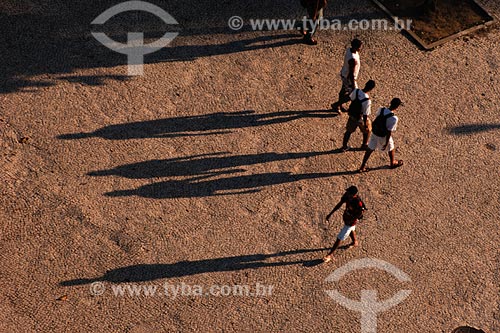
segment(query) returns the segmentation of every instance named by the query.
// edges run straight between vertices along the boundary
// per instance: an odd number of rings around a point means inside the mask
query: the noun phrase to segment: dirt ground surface
[[[491,19],[473,0],[438,0],[434,11],[424,10],[422,5],[415,7],[415,1],[408,0],[404,1],[392,0],[379,0],[395,16],[406,19],[411,18],[412,22],[411,30],[427,43],[432,43],[465,30],[485,23]]]
[[[178,27],[166,27],[153,15],[120,14],[102,28],[89,23],[116,1],[0,1],[0,99],[1,188],[0,205],[0,332],[360,332],[361,313],[347,309],[326,294],[331,289],[358,301],[363,290],[377,290],[379,299],[387,299],[404,289],[412,292],[403,302],[377,315],[377,332],[450,332],[462,324],[477,327],[488,333],[500,332],[500,260],[499,241],[500,181],[499,97],[500,33],[498,28],[452,41],[431,52],[420,51],[409,39],[395,31],[319,31],[317,47],[305,46],[293,31],[251,31],[248,18],[295,18],[304,15],[300,7],[288,1],[153,1],[179,21]],[[375,78],[374,106],[384,106],[395,96],[405,103],[397,112],[401,120],[395,135],[396,155],[405,161],[404,167],[389,171],[387,155],[375,152],[369,162],[374,171],[358,175],[362,151],[338,153],[347,117],[327,111],[341,86],[338,74],[348,42],[356,36],[364,41],[360,82]],[[124,41],[131,25],[151,38],[160,37],[168,29],[179,29],[180,35],[166,49],[146,57],[143,76],[127,77],[126,57],[103,47],[90,34],[93,29],[107,32],[112,39]],[[327,223],[324,217],[338,201],[345,188],[356,183],[369,209],[358,229],[361,246],[347,251],[339,249],[334,263],[315,265],[333,242],[342,225],[340,211]],[[331,1],[324,15],[329,18],[385,18],[384,14],[368,0]],[[334,282],[325,281],[335,269],[361,258],[382,259],[406,273],[411,281],[402,282],[387,272],[365,267]],[[272,286],[272,293],[255,296],[188,295],[187,287],[200,286],[204,291],[214,286],[248,285],[253,288]],[[115,295],[116,287],[131,288],[135,285],[159,290],[152,296],[141,290],[136,294]],[[247,20],[244,29],[236,33],[227,28],[227,19],[236,14]],[[494,15],[500,15],[500,2],[485,0],[480,2]],[[164,294],[165,288],[184,287],[184,295]],[[360,132],[351,137],[352,146],[361,144]]]

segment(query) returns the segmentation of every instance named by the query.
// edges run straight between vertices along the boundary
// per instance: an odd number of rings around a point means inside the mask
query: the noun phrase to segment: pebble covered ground
[[[286,0],[199,2],[154,1],[178,20],[180,35],[166,49],[147,57],[143,77],[127,77],[126,57],[102,47],[90,34],[92,20],[116,1],[22,1],[0,1],[0,134],[1,155],[0,236],[0,332],[154,332],[221,331],[360,332],[360,314],[336,303],[325,291],[335,289],[351,299],[359,299],[361,290],[376,289],[380,299],[387,299],[403,288],[413,291],[403,303],[378,315],[378,332],[449,332],[461,325],[475,326],[491,333],[500,331],[499,267],[500,155],[499,87],[500,37],[498,26],[450,42],[430,52],[422,51],[403,33],[392,31],[319,31],[317,47],[303,45],[295,31],[252,32],[248,24],[238,33],[227,28],[227,20],[234,15],[250,18],[292,18],[304,15],[299,6]],[[377,151],[368,162],[373,171],[358,175],[362,151],[338,153],[347,117],[328,111],[340,87],[338,76],[346,46],[355,35],[364,41],[360,83],[373,78],[378,84],[371,95],[377,108],[400,96],[405,105],[397,112],[401,120],[394,138],[403,167],[395,170],[380,168],[388,164],[387,156]],[[313,265],[330,247],[342,225],[340,211],[327,223],[324,218],[350,184],[357,184],[370,210],[359,227],[360,247],[338,253],[335,263]],[[273,285],[273,294],[261,297],[222,296],[114,296],[111,287],[129,282],[144,285],[251,285]],[[411,282],[401,282],[383,271],[364,269],[334,283],[325,280],[336,268],[360,258],[381,258],[409,275]],[[383,13],[368,0],[331,1],[324,15],[330,18],[384,18]],[[129,13],[130,22],[146,30],[146,37],[159,38],[166,29],[154,16],[141,18]],[[116,39],[125,42],[128,26],[116,16],[103,29]],[[500,4],[494,0],[480,2],[493,15],[500,16]],[[91,295],[92,282],[104,283],[104,295]],[[360,132],[351,136],[353,146],[361,143]]]

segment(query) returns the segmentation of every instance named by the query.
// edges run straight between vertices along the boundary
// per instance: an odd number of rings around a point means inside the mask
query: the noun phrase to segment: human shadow
[[[229,155],[223,152],[217,153],[203,154],[184,157],[158,160],[154,160],[118,166],[112,169],[88,172],[89,176],[109,176],[114,175],[134,179],[183,176],[193,176],[210,174],[215,171],[242,166],[246,166],[264,163],[288,160],[307,158],[318,156],[331,154],[333,151],[322,151],[320,152],[278,153],[269,153],[238,155]]]
[[[60,282],[60,286],[71,286],[88,284],[100,281],[105,281],[114,283],[150,281],[165,278],[171,278],[189,276],[208,273],[234,271],[272,267],[287,266],[301,264],[308,267],[310,263],[318,261],[316,259],[312,260],[303,258],[289,261],[266,261],[268,259],[321,251],[327,250],[327,248],[320,248],[316,249],[304,249],[280,252],[272,254],[257,254],[189,261],[182,261],[170,264],[142,264],[123,267],[107,271],[103,276],[95,278],[82,278]]]
[[[289,45],[300,41],[291,34],[286,35],[273,32],[258,32],[246,39],[229,28],[227,24],[228,18],[239,13],[255,17],[262,16],[263,10],[280,12],[292,18],[294,10],[283,0],[275,1],[267,0],[257,3],[250,1],[232,1],[217,5],[209,0],[186,1],[182,0],[156,1],[158,6],[164,9],[178,21],[178,25],[167,24],[154,15],[135,12],[125,12],[101,26],[90,24],[96,17],[117,3],[112,0],[93,1],[71,0],[66,3],[38,1],[29,6],[19,2],[14,2],[9,6],[1,8],[0,15],[0,94],[25,91],[57,84],[57,80],[33,78],[45,74],[67,74],[79,69],[102,68],[126,65],[128,61],[127,56],[110,50],[93,38],[90,32],[103,32],[118,43],[124,43],[130,31],[143,32],[148,44],[162,36],[166,32],[180,32],[179,37],[168,47],[157,53],[145,56],[145,63],[192,60],[201,57]],[[213,43],[207,43],[211,38],[202,37],[213,35],[227,35]],[[286,39],[275,43],[272,39]]]
[[[67,76],[61,77],[58,79],[74,83],[79,83],[83,85],[90,86],[100,86],[104,85],[106,81],[110,80],[121,81],[126,81],[130,79],[130,76],[118,75],[100,75],[88,76],[84,76],[78,75],[80,76]]]
[[[182,45],[165,48],[153,54],[148,58],[148,62],[192,61],[201,58],[234,53],[253,51],[263,49],[282,47],[301,43],[303,42],[298,34],[293,34],[287,33],[285,34],[272,34],[245,39],[241,39],[220,44],[186,45]]]
[[[8,6],[2,6],[0,13],[0,94],[25,91],[57,84],[57,80],[38,77],[46,74],[59,75],[72,73],[80,69],[106,68],[127,65],[128,61],[127,56],[113,51],[101,44],[92,36],[91,32],[103,32],[118,43],[126,43],[129,31],[143,32],[146,39],[146,45],[164,35],[165,32],[178,32],[179,36],[167,47],[157,53],[146,55],[144,64],[175,61],[189,61],[199,58],[260,49],[281,47],[302,42],[299,34],[295,31],[284,30],[276,31],[254,31],[247,18],[261,18],[300,19],[305,15],[305,11],[298,2],[292,5],[289,0],[233,1],[215,2],[211,0],[157,0],[151,1],[169,13],[179,23],[174,25],[165,23],[155,15],[136,12],[124,12],[111,19],[102,26],[90,24],[96,17],[118,3],[114,0],[89,1],[85,0],[69,0],[64,2],[51,1],[18,2],[12,0]],[[341,19],[344,23],[360,14],[364,18],[381,14],[373,11],[373,6],[361,9],[347,0],[341,0],[329,5],[326,12],[327,17]],[[231,30],[228,26],[228,18],[239,14],[247,21],[240,31]],[[350,16],[344,15],[331,16],[346,11],[354,14]],[[80,83],[100,81],[89,78]]]
[[[467,124],[469,125],[464,125],[448,128],[449,133],[460,136],[463,135],[468,135],[468,134],[484,132],[489,131],[500,129],[500,124]]]
[[[303,118],[321,118],[336,117],[337,114],[328,110],[292,111],[287,111],[259,114],[252,110],[246,110],[235,112],[223,112],[192,116],[177,117],[129,123],[110,125],[89,133],[78,133],[64,134],[57,136],[57,138],[66,140],[87,138],[92,137],[98,137],[110,140],[143,139],[141,138],[173,138],[177,137],[221,134],[230,133],[230,129],[253,127],[283,123]]]
[[[138,196],[157,199],[204,197],[254,193],[259,192],[263,187],[288,183],[309,179],[314,179],[354,174],[358,171],[341,171],[343,172],[322,173],[293,174],[289,172],[268,173],[238,176],[214,179],[207,179],[213,176],[212,174],[196,177],[185,180],[171,180],[145,185],[136,189],[124,190],[118,190],[106,193],[105,195],[111,197],[134,196]]]

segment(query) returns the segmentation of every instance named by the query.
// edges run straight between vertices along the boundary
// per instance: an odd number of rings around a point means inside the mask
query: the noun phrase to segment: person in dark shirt
[[[319,24],[319,20],[323,17],[323,10],[326,6],[327,0],[301,0],[301,4],[307,11],[309,20],[306,22],[308,23],[306,27],[302,26],[301,30],[303,34],[305,43],[311,45],[315,45],[318,43],[316,39],[312,38],[317,29]]]
[[[348,248],[358,246],[358,242],[356,238],[355,227],[357,222],[363,217],[363,213],[367,208],[358,194],[358,190],[356,186],[350,186],[342,196],[340,201],[326,217],[326,221],[328,221],[335,211],[341,208],[342,204],[346,204],[346,208],[343,215],[344,226],[338,235],[336,240],[331,250],[323,259],[325,263],[333,260],[333,254],[337,249],[342,241],[346,240],[349,235],[352,241]]]

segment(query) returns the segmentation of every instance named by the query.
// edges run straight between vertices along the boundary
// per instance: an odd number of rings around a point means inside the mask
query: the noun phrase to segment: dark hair
[[[362,45],[362,41],[361,41],[358,39],[353,39],[351,42],[351,47],[355,49],[359,49]]]
[[[357,187],[353,185],[346,189],[346,193],[353,195],[357,194],[358,193],[358,189]]]
[[[365,89],[371,90],[371,89],[375,88],[375,82],[374,80],[370,80],[368,81],[367,81],[365,85]]]
[[[394,98],[391,100],[390,107],[391,109],[395,109],[399,107],[402,103],[402,101],[398,98]]]

